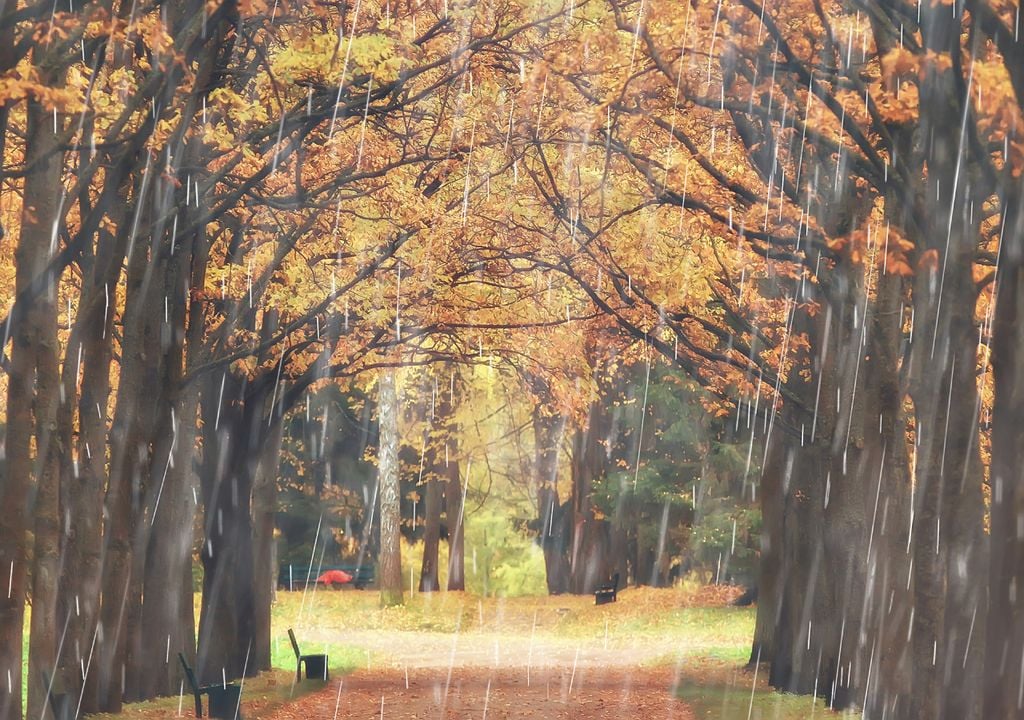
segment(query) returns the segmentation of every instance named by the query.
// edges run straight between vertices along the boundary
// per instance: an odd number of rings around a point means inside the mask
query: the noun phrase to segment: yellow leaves
[[[390,37],[380,34],[371,34],[357,37],[352,41],[351,56],[352,62],[365,73],[371,74],[378,83],[390,81],[396,77],[403,64],[403,58],[396,54],[397,47],[395,41]]]
[[[47,86],[40,81],[35,67],[29,67],[24,69],[20,68],[9,72],[0,77],[0,101],[9,105],[19,101],[31,98],[37,101],[47,110],[55,110],[61,113],[71,113],[80,111],[82,103],[80,95],[75,88]]]
[[[353,38],[340,39],[335,33],[322,32],[299,35],[289,38],[284,49],[276,53],[272,60],[274,72],[278,79],[289,85],[306,82],[334,85],[342,81],[342,74],[347,84],[354,77],[364,74],[371,74],[377,84],[394,80],[405,59],[397,52],[401,44],[391,36],[380,33],[361,34]]]
[[[158,56],[173,56],[175,50],[174,39],[167,30],[160,16],[156,14],[141,14],[129,30],[143,40],[150,49]]]
[[[243,131],[253,124],[260,124],[268,121],[268,112],[262,104],[253,102],[241,96],[228,86],[214,89],[208,96],[208,106],[217,107],[235,124]]]

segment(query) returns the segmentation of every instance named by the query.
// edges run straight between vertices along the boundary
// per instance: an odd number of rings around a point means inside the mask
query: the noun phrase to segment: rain
[[[1018,0],[172,0],[71,0],[0,8],[0,579],[0,720],[104,718],[570,718],[1008,720],[1024,717],[1024,263],[1024,63]]]

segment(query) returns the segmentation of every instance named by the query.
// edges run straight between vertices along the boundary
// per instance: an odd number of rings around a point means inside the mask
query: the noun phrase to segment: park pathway
[[[565,720],[642,718],[646,720],[694,720],[689,708],[674,697],[675,677],[670,667],[645,667],[641,664],[664,657],[672,647],[658,642],[619,646],[597,639],[582,643],[546,635],[534,637],[529,633],[472,632],[463,634],[423,632],[364,631],[345,634],[344,643],[367,650],[367,666],[345,676],[333,679],[324,689],[298,698],[272,716],[273,720],[313,720],[337,718],[365,720],[452,720],[456,719],[491,720]]]

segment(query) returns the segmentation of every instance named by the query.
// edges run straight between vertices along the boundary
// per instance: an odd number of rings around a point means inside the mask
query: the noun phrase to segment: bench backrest
[[[288,628],[288,633],[293,649],[295,655],[297,660],[301,658],[301,653],[294,634],[292,629]]]
[[[200,693],[200,689],[192,669],[191,669],[182,653],[178,653],[178,657],[193,694],[197,695]]]
[[[191,688],[192,693],[194,697],[195,711],[196,718],[202,717],[201,692],[192,669],[188,664],[183,654],[179,652],[178,657],[183,670]]]

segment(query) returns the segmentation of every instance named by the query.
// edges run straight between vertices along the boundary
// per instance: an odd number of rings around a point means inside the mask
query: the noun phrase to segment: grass
[[[861,718],[860,712],[848,711],[840,714],[827,708],[821,698],[776,692],[767,687],[764,668],[760,668],[756,676],[754,672],[736,665],[711,660],[684,669],[677,695],[690,705],[697,719],[726,720],[806,720],[817,718],[824,720],[842,718],[853,720]]]

